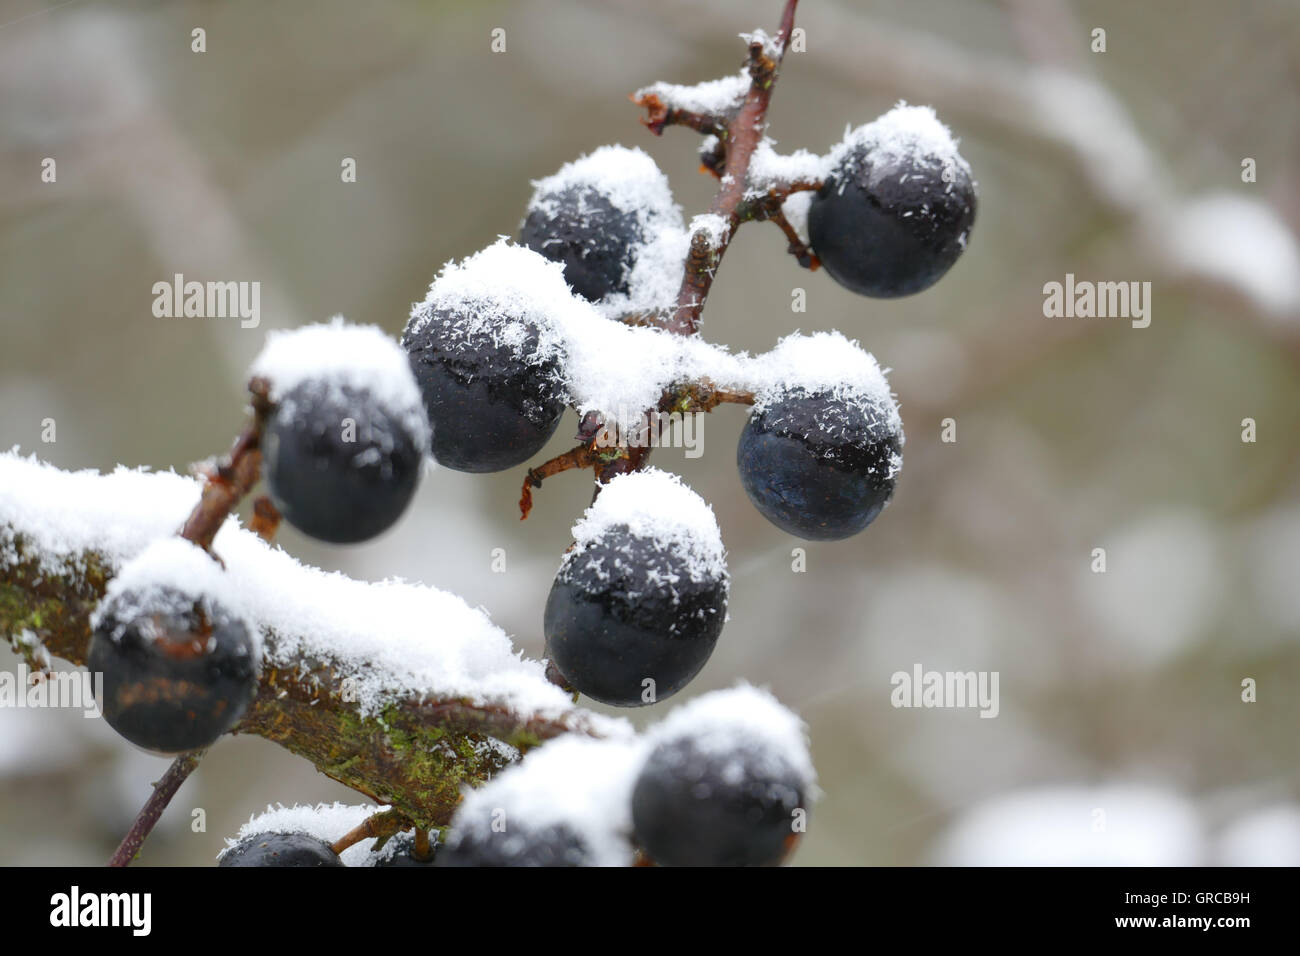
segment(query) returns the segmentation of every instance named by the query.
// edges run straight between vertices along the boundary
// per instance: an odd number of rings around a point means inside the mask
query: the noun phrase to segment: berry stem
[[[199,501],[187,519],[180,533],[182,537],[208,550],[226,518],[259,479],[261,462],[261,438],[265,421],[270,412],[269,383],[259,377],[249,382],[252,412],[251,419],[237,437],[228,455],[205,475],[205,484]]]
[[[411,828],[412,824],[404,815],[392,809],[388,809],[371,815],[360,824],[334,842],[330,847],[335,854],[340,854],[345,850],[365,839],[372,838],[390,837],[399,832]]]
[[[197,766],[205,751],[200,750],[178,756],[159,780],[153,784],[154,790],[136,817],[121,843],[110,859],[108,865],[112,868],[124,868],[132,863],[141,847],[175,794]]]
[[[809,245],[805,243],[780,209],[768,217],[780,228],[788,240],[788,252],[793,255],[802,267],[814,271],[820,267],[820,261]]]
[[[752,81],[741,107],[728,123],[726,161],[719,190],[707,212],[723,218],[727,224],[726,232],[715,242],[708,229],[698,229],[693,236],[675,311],[665,327],[677,335],[697,335],[704,303],[723,255],[741,221],[739,210],[745,197],[751,158],[762,138],[766,123],[766,115],[782,61],[790,42],[798,0],[787,0],[777,38],[778,50],[774,59],[757,39],[750,44],[748,66]]]
[[[431,862],[433,855],[429,831],[421,827],[416,827],[414,837],[414,846],[411,854],[414,859],[421,862]]]
[[[589,442],[580,445],[545,462],[541,465],[528,470],[522,485],[520,501],[521,520],[526,520],[530,513],[533,504],[532,495],[533,488],[540,488],[544,479],[569,470],[590,468],[600,464],[602,457],[593,437]]]

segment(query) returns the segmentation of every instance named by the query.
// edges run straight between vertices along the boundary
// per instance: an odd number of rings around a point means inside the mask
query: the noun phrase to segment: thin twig
[[[411,821],[401,813],[390,808],[384,811],[378,812],[368,817],[360,824],[334,842],[331,847],[334,853],[339,854],[364,839],[388,837],[412,827]]]
[[[134,860],[141,847],[175,794],[197,766],[205,751],[198,750],[177,757],[160,780],[153,784],[154,790],[136,817],[121,843],[107,865],[113,868],[124,868]]]
[[[250,382],[252,414],[249,422],[237,437],[228,455],[214,468],[207,472],[201,497],[181,530],[181,536],[208,550],[226,518],[260,478],[262,429],[270,412],[269,383],[259,377]]]
[[[701,228],[693,236],[675,311],[667,326],[669,330],[681,335],[695,335],[698,331],[700,316],[719,264],[741,220],[737,212],[745,198],[750,160],[764,133],[767,112],[782,60],[789,45],[798,0],[787,0],[778,37],[778,51],[775,59],[769,57],[760,41],[751,42],[748,67],[752,78],[750,88],[740,108],[729,123],[726,136],[727,152],[725,171],[720,181],[721,185],[708,211],[723,218],[727,224],[726,232],[715,243],[709,231]]]

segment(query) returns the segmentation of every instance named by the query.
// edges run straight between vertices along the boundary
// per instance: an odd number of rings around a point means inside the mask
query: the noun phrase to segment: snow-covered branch
[[[258,694],[235,732],[258,734],[309,760],[325,774],[429,827],[445,825],[461,797],[461,784],[479,784],[538,742],[570,731],[597,736],[621,731],[621,722],[585,712],[545,678],[542,662],[523,659],[485,613],[442,591],[402,581],[363,582],[303,565],[229,518],[212,544],[262,636],[263,662]],[[155,541],[174,535],[200,497],[200,482],[177,474],[119,469],[110,474],[62,471],[11,451],[0,456],[0,628],[34,667],[47,666],[53,656],[84,665],[91,631],[90,615],[119,569]]]

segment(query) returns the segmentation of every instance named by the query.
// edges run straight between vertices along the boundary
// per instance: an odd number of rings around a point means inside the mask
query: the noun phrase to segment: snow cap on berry
[[[816,775],[810,756],[806,726],[798,716],[778,702],[770,692],[742,682],[733,688],[706,693],[675,709],[644,734],[648,745],[688,739],[699,752],[722,760],[747,758],[746,763],[756,762],[775,777],[794,772],[806,795],[813,796]],[[736,773],[743,773],[743,764],[738,763]]]
[[[577,546],[565,555],[566,564],[578,558],[587,546],[603,539],[613,528],[627,528],[633,536],[654,542],[665,552],[685,561],[686,572],[695,583],[715,582],[727,577],[725,550],[712,508],[676,475],[653,468],[614,477],[603,489],[572,530]]]
[[[796,391],[831,395],[856,405],[874,416],[883,416],[892,430],[901,433],[902,425],[897,406],[883,371],[872,354],[864,350],[856,340],[850,340],[837,330],[806,335],[796,332],[780,340],[775,348],[753,360],[752,382],[756,397],[755,407],[759,409]]]
[[[142,617],[187,615],[197,604],[210,619],[219,611],[241,619],[256,648],[258,644],[258,630],[247,622],[247,613],[240,594],[223,567],[206,551],[184,538],[172,536],[154,541],[125,565],[108,584],[103,599],[92,614],[91,623],[95,629],[110,616],[116,627],[106,636],[115,641],[120,640],[128,626]]]
[[[448,263],[431,285],[425,300],[413,306],[407,336],[418,334],[435,314],[453,313],[457,318],[457,334],[464,340],[486,334],[507,347],[517,348],[520,359],[535,364],[556,359],[567,399],[581,415],[592,410],[624,430],[636,426],[644,409],[656,406],[664,389],[676,381],[685,381],[707,370],[722,378],[735,377],[722,371],[729,359],[724,349],[653,328],[631,326],[607,319],[597,307],[573,294],[565,281],[562,265],[505,238],[461,261]],[[681,257],[665,273],[680,276]],[[683,229],[682,256],[690,240]],[[537,341],[525,350],[534,334]]]
[[[395,341],[375,325],[351,325],[340,315],[329,322],[270,332],[265,346],[250,368],[250,375],[269,380],[271,401],[277,401],[305,382],[319,382],[330,388],[346,387],[368,394],[383,408],[398,419],[421,440],[427,439],[427,427],[422,398],[405,353]]]
[[[633,861],[628,835],[631,831],[631,792],[644,757],[643,743],[630,735],[609,739],[595,739],[571,735],[548,742],[480,788],[467,792],[452,822],[453,833],[459,831],[482,837],[527,841],[530,834],[561,826],[583,843],[585,866],[627,866]]]
[[[590,307],[576,297],[565,283],[562,266],[525,247],[513,244],[502,236],[496,243],[458,262],[447,262],[431,284],[424,300],[413,305],[406,332],[408,337],[419,333],[436,314],[449,313],[457,318],[451,348],[484,334],[490,335],[496,344],[522,351],[532,334],[540,336],[533,353],[523,357],[535,363],[564,356],[563,329]]]
[[[265,812],[252,816],[239,830],[234,838],[225,838],[226,847],[219,852],[218,859],[223,857],[242,841],[250,837],[274,833],[305,834],[332,844],[371,816],[389,808],[372,804],[350,805],[336,802],[332,804],[303,805],[267,807]],[[339,857],[345,865],[354,866],[363,865],[368,861],[369,851],[375,842],[375,838],[365,838],[342,852]]]
[[[594,308],[609,319],[626,314],[662,313],[674,306],[682,267],[690,244],[690,232],[684,227],[680,207],[674,202],[667,179],[645,152],[620,146],[605,146],[564,166],[552,176],[533,182],[536,189],[527,213],[557,214],[556,203],[573,202],[573,190],[588,187],[607,199],[614,207],[635,220],[634,233],[640,237],[639,245],[634,249],[626,293],[611,294]]]
[[[618,145],[607,145],[564,165],[556,174],[531,182],[536,190],[526,211],[554,215],[558,203],[571,201],[567,194],[571,189],[592,188],[620,211],[635,216],[641,225],[654,227],[663,222],[681,224],[680,208],[674,203],[668,180],[651,157],[639,148],[629,148]]]
[[[928,106],[910,106],[901,100],[894,108],[867,124],[846,131],[844,139],[832,149],[829,157],[831,169],[846,163],[855,163],[864,154],[869,155],[873,164],[904,165],[934,164],[958,168],[969,176],[971,167],[958,151],[958,144],[947,127],[938,118],[933,108]]]

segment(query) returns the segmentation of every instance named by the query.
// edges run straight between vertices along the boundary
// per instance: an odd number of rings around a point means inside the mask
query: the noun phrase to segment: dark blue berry
[[[757,744],[740,744],[733,748],[700,747],[689,737],[662,742],[654,748],[638,777],[632,795],[632,814],[635,839],[650,858],[663,866],[759,866],[779,864],[797,841],[796,811],[803,807],[805,796],[799,775],[771,754],[759,750]]]
[[[808,225],[811,245],[829,274],[840,284],[859,294],[885,298],[909,295],[927,289],[947,272],[964,250],[975,217],[976,193],[968,169],[962,164],[932,156],[871,149],[861,144],[847,152],[810,203]]]
[[[442,867],[574,867],[588,865],[589,856],[584,842],[569,828],[561,824],[539,828],[510,826],[505,829],[494,829],[484,821],[476,821],[471,825],[458,827],[454,822],[445,846],[439,851],[435,865]]]
[[[301,383],[279,399],[265,429],[263,442],[266,480],[272,501],[287,521],[306,535],[332,543],[358,543],[377,536],[397,521],[411,501],[419,481],[428,440],[417,414],[398,415],[374,398],[369,391],[331,382],[309,380]]]
[[[595,184],[574,184],[556,192],[539,191],[533,198],[533,207],[521,226],[520,243],[551,260],[563,264],[565,280],[573,290],[590,301],[597,302],[611,295],[628,292],[630,275],[636,251],[644,238],[642,225],[636,214],[619,209]]]
[[[299,833],[265,833],[246,837],[220,857],[218,867],[340,867],[344,865],[329,843],[311,835]]]
[[[741,434],[736,458],[743,485],[754,506],[777,527],[799,537],[812,540],[837,540],[856,534],[873,521],[893,495],[904,436],[896,420],[882,405],[797,390],[754,411]]]
[[[682,688],[702,669],[712,652],[725,620],[728,586],[725,574],[693,580],[684,555],[670,546],[632,533],[626,526],[613,526],[594,542],[570,552],[555,579],[547,601],[544,623],[548,657],[571,687],[600,702],[620,706],[640,706],[668,698]]]
[[[88,669],[103,678],[102,714],[112,728],[129,741],[148,750],[164,753],[180,753],[208,747],[240,720],[257,692],[257,663],[253,640],[244,622],[210,601],[193,602],[171,588],[144,596],[123,592],[108,599],[95,627],[89,648]]]
[[[473,317],[457,310],[442,308],[417,314],[402,339],[423,398],[432,432],[432,455],[443,466],[464,472],[492,472],[514,467],[535,455],[554,433],[565,407],[558,358],[536,356],[539,338],[536,327],[528,324],[522,342],[504,343],[488,328],[468,332]]]

